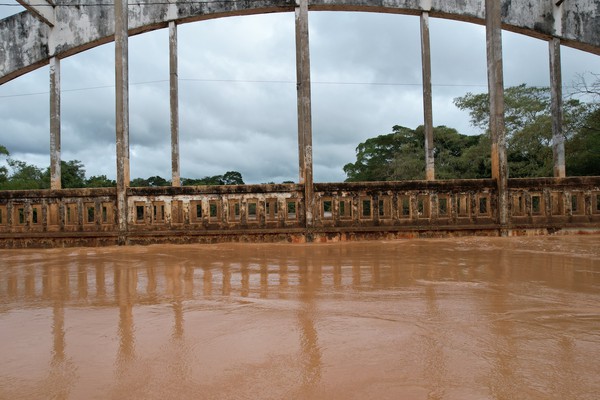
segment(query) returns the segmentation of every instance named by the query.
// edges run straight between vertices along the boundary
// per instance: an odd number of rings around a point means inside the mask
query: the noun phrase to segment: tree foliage
[[[357,162],[344,165],[344,172],[348,175],[347,182],[425,179],[425,171],[424,128],[420,126],[415,130],[399,126],[394,126],[392,133],[368,139],[356,147]],[[434,127],[434,148],[436,175],[441,179],[471,178],[489,177],[490,166],[489,141],[485,136],[469,136],[460,134],[454,129],[444,126]]]
[[[82,188],[87,187],[87,183],[85,175],[85,168],[82,162],[78,160],[73,160],[69,161],[61,161],[61,188]],[[50,187],[51,173],[49,166],[44,172],[42,178],[44,182],[44,187]]]
[[[86,187],[94,188],[105,187],[116,187],[116,181],[114,180],[109,179],[106,175],[100,175],[96,176],[90,176],[92,177],[86,179]]]
[[[12,172],[10,174],[7,179],[2,185],[2,189],[14,190],[35,189],[43,189],[49,187],[45,179],[43,179],[43,172],[40,168],[22,161],[9,158],[7,162]]]
[[[598,107],[588,115],[578,133],[568,140],[565,145],[566,163],[567,174],[575,176],[600,176],[600,107]]]
[[[549,89],[521,85],[505,89],[505,122],[509,176],[514,177],[529,177],[552,176],[553,171],[551,102]],[[458,108],[469,112],[472,125],[482,131],[481,135],[469,136],[463,135],[451,128],[441,126],[434,128],[435,175],[439,179],[472,178],[489,178],[491,174],[491,142],[489,128],[489,97],[487,93],[469,94],[454,100]],[[356,147],[356,162],[344,165],[347,181],[402,180],[425,178],[424,130],[422,126],[414,130],[394,125],[391,133],[368,139]],[[567,174],[572,175],[600,175],[600,105],[584,103],[576,99],[565,99],[563,110]]]
[[[549,88],[529,87],[523,84],[505,89],[505,129],[507,148],[507,157],[510,177],[523,177],[552,176],[553,172],[551,101]],[[455,104],[458,108],[469,112],[472,125],[489,135],[489,97],[487,93],[473,94],[468,92],[466,95],[455,99]],[[567,141],[571,140],[576,136],[582,134],[583,123],[594,107],[573,98],[563,101],[563,133]]]
[[[6,163],[10,170],[5,166],[0,165],[0,190],[46,189],[50,187],[50,167],[43,169],[26,162],[10,158],[10,154],[6,148],[0,145],[0,156],[6,159]],[[84,164],[78,160],[61,161],[61,182],[62,188],[84,188],[107,187],[116,187],[116,182],[105,175],[92,176],[86,179]],[[231,185],[244,184],[242,173],[235,171],[229,171],[224,174],[207,177],[200,179],[182,179],[184,185]],[[146,179],[136,178],[131,180],[130,187],[149,187],[170,186],[171,182],[159,176],[152,176]]]
[[[240,172],[234,171],[229,171],[222,175],[208,176],[200,179],[184,178],[182,180],[182,184],[186,186],[216,185],[240,185],[244,184],[243,178]]]

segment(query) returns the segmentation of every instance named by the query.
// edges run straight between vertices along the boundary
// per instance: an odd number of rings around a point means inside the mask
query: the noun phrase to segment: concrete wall
[[[488,180],[421,181],[314,184],[315,210],[313,225],[308,228],[304,215],[304,192],[302,184],[133,188],[127,190],[128,223],[126,232],[118,231],[116,190],[112,188],[19,191],[0,191],[0,248],[21,247],[92,246],[123,244],[180,243],[204,243],[242,241],[270,242],[275,241],[290,241],[294,242],[412,237],[436,237],[474,235],[499,235],[504,229],[509,234],[543,234],[559,232],[600,232],[600,177],[509,179],[509,216],[507,225],[502,227],[497,223],[498,195],[495,181]]]
[[[60,3],[73,5],[55,7],[56,25],[52,28],[36,19],[27,11],[0,21],[0,84],[8,81],[46,64],[52,56],[65,57],[114,40],[114,12],[112,7],[78,6],[76,0],[68,0]],[[600,55],[600,0],[567,0],[558,8],[553,0],[502,0],[503,28],[541,38],[559,37],[564,44]],[[283,0],[207,2],[188,2],[179,0],[176,4],[147,4],[143,0],[130,8],[129,15],[130,35],[167,27],[169,20],[183,23],[228,16],[278,12],[290,12],[294,10],[295,0]],[[484,24],[484,1],[480,0],[311,0],[310,10],[358,11],[416,14],[428,9],[432,17],[448,18]]]

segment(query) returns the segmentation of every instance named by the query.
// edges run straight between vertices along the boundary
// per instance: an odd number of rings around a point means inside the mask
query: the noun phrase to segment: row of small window
[[[208,200],[206,209],[204,209],[202,200],[190,201],[190,218],[191,222],[201,222],[205,217],[210,221],[218,222],[222,220],[223,207],[221,200]],[[267,199],[260,204],[264,206],[264,211],[266,220],[278,220],[280,216],[280,206],[277,199]],[[151,218],[153,223],[164,223],[166,218],[164,202],[159,201],[150,203]],[[227,200],[227,217],[229,221],[240,221],[242,208],[243,204],[238,200]],[[245,205],[246,221],[257,221],[259,216],[259,200],[247,200]],[[297,220],[298,201],[295,199],[285,199],[285,211],[284,215],[287,220]],[[183,223],[183,201],[173,201],[171,204],[171,221],[174,223]],[[147,204],[144,202],[135,202],[135,221],[138,223],[145,223],[147,215]]]
[[[33,225],[42,225],[42,204],[31,205],[29,215],[27,215],[25,205],[20,204],[18,205],[13,205],[13,216],[12,221],[13,225],[26,225],[28,222]],[[66,225],[79,225],[79,220],[78,203],[64,203],[65,211],[64,221]],[[96,224],[96,214],[97,216],[95,204],[91,203],[84,203],[83,224]],[[100,210],[100,222],[104,224],[109,224],[113,223],[113,207],[112,203],[102,203]],[[47,215],[47,221],[48,225],[59,225],[59,205],[55,203],[46,205]],[[8,224],[8,215],[6,206],[0,206],[0,225]]]
[[[392,205],[390,196],[384,196],[383,198],[379,198],[376,202],[370,197],[361,198],[359,202],[359,209],[358,211],[360,219],[371,219],[375,213],[381,219],[387,219],[392,218]],[[429,218],[431,213],[431,204],[429,196],[417,196],[415,210],[411,213],[411,200],[410,196],[398,196],[398,202],[399,214],[400,218],[409,218],[414,214],[420,218]],[[339,219],[352,219],[352,199],[348,198],[341,198],[336,200],[337,204],[337,215]],[[334,215],[334,204],[332,198],[323,198],[321,201],[321,217],[324,219],[333,219]],[[468,216],[470,209],[469,199],[467,195],[461,195],[456,198],[456,205],[458,216]],[[440,217],[449,217],[450,213],[450,198],[445,196],[440,196],[437,201],[437,215]],[[478,208],[477,210],[480,215],[487,215],[489,211],[489,201],[487,196],[481,196],[478,200]],[[373,209],[376,203],[377,210]]]
[[[549,209],[552,215],[566,215],[565,202],[565,198],[562,192],[551,193]],[[523,216],[527,214],[526,200],[526,196],[522,193],[512,195],[511,214],[514,216]],[[542,215],[546,213],[547,207],[544,196],[540,193],[530,195],[530,207],[532,215]],[[571,193],[570,198],[571,214],[576,215],[585,215],[585,195],[582,193]],[[600,193],[597,193],[592,200],[596,204],[593,204],[593,213],[600,213]]]

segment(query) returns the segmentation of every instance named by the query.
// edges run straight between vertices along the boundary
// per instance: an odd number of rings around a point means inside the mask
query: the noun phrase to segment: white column
[[[181,186],[180,173],[179,135],[179,120],[178,97],[178,57],[177,26],[174,21],[169,21],[169,36],[170,78],[170,114],[171,136],[171,153],[172,175],[172,186]]]
[[[61,189],[61,108],[61,93],[60,60],[57,56],[50,59],[50,136],[50,188],[54,190]]]
[[[129,146],[129,105],[128,70],[128,0],[116,0],[114,5],[115,19],[115,74],[116,96],[116,141],[117,175],[117,199],[118,227],[121,234],[125,233],[127,229],[127,206],[126,191],[130,183]]]

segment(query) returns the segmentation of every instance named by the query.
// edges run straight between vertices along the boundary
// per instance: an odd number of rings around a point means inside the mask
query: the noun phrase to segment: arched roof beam
[[[51,27],[55,26],[54,3],[52,0],[45,0],[37,1],[38,4],[32,4],[32,0],[17,0],[17,2],[33,14],[37,18],[42,22],[46,24]]]
[[[103,0],[93,3],[84,3],[77,0],[62,0],[54,5],[54,26],[42,22],[30,13],[25,12],[0,20],[0,84],[47,64],[50,58],[55,56],[63,58],[114,40],[113,2],[102,5]],[[559,38],[562,44],[600,55],[600,0],[569,0],[562,2],[554,0],[502,0],[502,28],[542,39]],[[130,35],[167,27],[169,21],[175,21],[179,24],[196,21],[231,16],[294,11],[295,0],[187,0],[167,1],[143,0],[130,5],[129,18]],[[309,6],[312,11],[359,11],[418,15],[425,10],[433,17],[445,18],[481,24],[485,23],[484,2],[480,0],[311,0]]]

